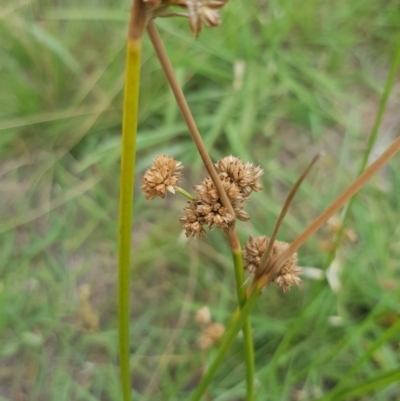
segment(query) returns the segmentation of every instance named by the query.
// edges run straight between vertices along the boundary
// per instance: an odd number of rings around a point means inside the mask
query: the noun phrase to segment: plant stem
[[[230,325],[222,340],[216,356],[201,380],[195,391],[190,398],[189,401],[199,401],[205,392],[217,370],[235,339],[238,333],[243,326],[251,311],[255,305],[260,295],[260,291],[256,290],[253,291],[242,309],[237,309],[234,314]]]
[[[195,198],[188,192],[182,188],[180,187],[176,187],[176,192],[177,192],[183,195],[190,200],[194,200]]]
[[[243,308],[247,300],[246,289],[244,285],[244,274],[243,261],[240,243],[237,234],[235,226],[231,226],[226,232],[230,246],[234,264],[236,288],[238,303],[241,310]],[[254,373],[255,369],[254,364],[254,348],[250,315],[245,320],[243,327],[244,343],[244,351],[246,367],[246,377],[247,401],[252,401],[254,398]]]
[[[374,123],[372,130],[368,139],[368,143],[359,168],[358,175],[360,175],[365,169],[367,165],[373,146],[375,143],[378,136],[378,133],[390,94],[393,87],[400,63],[400,38],[397,43],[397,44],[391,64],[390,69],[380,101],[377,114]],[[342,240],[345,228],[345,223],[350,215],[352,207],[356,198],[352,197],[343,212],[341,220],[341,227],[337,234],[333,248],[333,249],[329,254],[326,262],[325,267],[329,267],[332,262],[335,258],[337,250]]]
[[[153,21],[150,21],[147,26],[147,31],[154,48],[174,95],[183,117],[188,127],[190,133],[205,166],[219,193],[223,206],[227,208],[230,214],[235,218],[235,213],[228,197],[223,187],[220,179],[203,141],[190,110],[182,90],[176,77],[172,66],[164,47],[156,26]]]
[[[119,218],[119,253],[118,276],[118,321],[120,370],[123,401],[131,401],[131,382],[129,360],[130,356],[129,333],[130,301],[130,263],[131,233],[133,217],[134,171],[136,147],[136,138],[138,114],[138,102],[140,75],[141,41],[145,20],[144,8],[140,0],[135,0],[131,11],[127,41],[126,62],[125,83],[123,107],[122,145],[120,183]]]

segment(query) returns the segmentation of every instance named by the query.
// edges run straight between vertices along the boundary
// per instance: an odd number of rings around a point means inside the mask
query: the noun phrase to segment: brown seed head
[[[211,314],[210,310],[208,306],[205,306],[200,309],[197,312],[195,316],[195,321],[200,324],[203,325],[210,325],[208,324],[212,323]]]
[[[191,31],[197,37],[201,31],[203,25],[210,27],[214,27],[219,26],[220,22],[219,10],[226,4],[228,0],[143,0],[147,7],[147,12],[150,18],[174,16],[184,17],[188,18]],[[169,7],[178,7],[187,11],[187,13],[183,13],[171,11]]]
[[[195,238],[198,237],[205,237],[206,234],[203,226],[206,222],[205,221],[204,214],[197,210],[197,204],[196,200],[187,201],[187,205],[184,209],[185,215],[179,219],[185,230],[186,238],[191,236]]]
[[[182,176],[180,171],[183,167],[181,163],[165,155],[161,155],[156,158],[153,165],[150,169],[147,170],[143,178],[142,185],[142,190],[147,200],[152,200],[156,195],[165,198],[167,191],[174,193],[177,185]]]
[[[269,240],[266,236],[252,237],[251,236],[245,245],[245,251],[243,252],[243,256],[245,263],[245,269],[255,275],[259,269],[264,268],[264,266],[260,266],[261,259],[268,246]],[[301,280],[298,276],[302,271],[297,265],[297,254],[293,254],[285,263],[282,267],[278,275],[274,278],[273,282],[285,292],[289,290],[291,285],[300,285]],[[270,257],[272,258],[276,257],[286,250],[289,244],[281,241],[275,240],[272,249]]]
[[[253,191],[261,191],[262,187],[257,181],[263,173],[263,169],[259,167],[254,167],[253,163],[245,163],[239,158],[238,158],[231,155],[219,160],[216,164],[217,169],[226,177],[229,177],[240,189],[243,193],[249,195]]]
[[[195,186],[194,189],[197,195],[194,202],[189,202],[185,210],[186,215],[180,219],[185,229],[187,236],[204,236],[204,231],[201,230],[199,225],[206,225],[210,231],[215,227],[227,229],[234,223],[235,219],[222,204],[217,188],[211,178],[207,178],[200,184]],[[256,168],[250,163],[245,164],[239,159],[233,156],[229,156],[216,163],[216,167],[220,172],[219,176],[223,187],[232,205],[237,219],[243,221],[247,221],[251,217],[243,210],[253,190],[260,190],[261,186],[256,182],[263,172],[261,168]],[[191,225],[196,221],[198,223],[195,227]]]
[[[204,350],[209,348],[219,340],[223,335],[225,331],[225,327],[222,324],[218,323],[213,323],[205,328],[202,333],[198,340],[198,344],[200,349]]]

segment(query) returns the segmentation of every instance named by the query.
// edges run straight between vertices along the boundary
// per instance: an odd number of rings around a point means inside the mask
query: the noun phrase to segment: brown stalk
[[[128,29],[128,39],[139,41],[141,40],[146,23],[146,10],[145,5],[142,0],[134,0],[132,5]]]
[[[304,180],[313,166],[319,158],[321,154],[317,154],[312,160],[293,186],[286,199],[269,240],[268,246],[262,257],[260,264],[261,269],[257,274],[258,277],[264,274],[267,268],[266,264],[268,260],[275,240],[281,225],[294,198],[301,184]]]
[[[218,191],[223,205],[233,217],[235,217],[235,213],[228,197],[223,187],[220,179],[203,141],[187,103],[182,90],[177,80],[172,66],[164,47],[156,26],[153,21],[150,21],[147,26],[147,31],[154,48],[168,81],[191,135],[206,168]]]
[[[380,157],[374,162],[336,199],[327,207],[325,211],[318,216],[289,246],[282,254],[270,261],[267,266],[267,274],[263,276],[258,280],[257,285],[258,288],[262,288],[267,284],[272,281],[286,261],[291,255],[297,251],[299,247],[305,243],[318,229],[322,227],[329,218],[335,213],[357,192],[371,179],[373,175],[387,163],[400,149],[400,137],[398,137]]]

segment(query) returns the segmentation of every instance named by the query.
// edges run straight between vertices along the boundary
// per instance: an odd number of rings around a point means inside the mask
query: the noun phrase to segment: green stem
[[[250,315],[245,320],[243,327],[244,343],[244,349],[246,368],[246,382],[247,396],[246,400],[250,401],[254,400],[254,376],[255,372],[254,361],[254,347],[253,343],[251,322]],[[234,264],[236,288],[239,306],[242,309],[246,303],[247,296],[246,295],[246,289],[244,285],[244,273],[241,249],[235,250],[237,251],[232,250],[232,255]]]
[[[182,188],[180,187],[176,187],[176,192],[177,192],[183,195],[190,200],[194,200],[195,198],[188,192]]]
[[[189,401],[200,401],[216,372],[223,360],[232,344],[236,338],[238,333],[243,326],[251,311],[255,305],[260,295],[259,290],[255,289],[251,294],[243,308],[235,312],[228,330],[225,334],[215,357],[204,376],[202,378],[195,391],[190,398]]]
[[[131,12],[126,54],[126,63],[124,97],[123,104],[122,143],[120,185],[118,247],[119,256],[118,267],[118,321],[119,343],[120,377],[124,401],[131,401],[130,345],[129,339],[130,297],[130,271],[131,235],[133,216],[134,177],[136,146],[136,139],[138,116],[138,103],[139,91],[142,35],[145,19],[144,8],[141,1],[135,0]]]
[[[372,149],[377,139],[379,130],[389,97],[395,81],[399,66],[400,60],[400,38],[395,50],[390,69],[380,101],[377,114],[374,123],[372,130],[368,139],[367,146],[362,159],[358,172],[358,176],[362,174],[366,168]],[[326,262],[325,267],[329,267],[335,258],[337,250],[343,237],[346,222],[350,215],[352,207],[356,198],[355,196],[350,199],[342,214],[342,220],[341,229],[338,231],[333,249],[329,254]]]

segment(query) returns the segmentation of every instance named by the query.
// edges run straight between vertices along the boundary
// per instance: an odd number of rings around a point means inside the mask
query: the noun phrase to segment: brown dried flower
[[[183,167],[181,163],[165,155],[161,155],[156,158],[152,167],[147,170],[143,178],[142,185],[142,190],[147,200],[152,200],[156,195],[165,198],[167,191],[174,193],[177,185],[182,175],[180,171]]]
[[[227,229],[234,223],[235,219],[222,204],[217,188],[211,178],[206,178],[200,185],[196,185],[194,189],[197,195],[194,201],[189,201],[185,209],[185,216],[180,219],[186,231],[186,236],[204,236],[206,233],[199,228],[206,224],[210,231],[215,227]],[[244,221],[249,220],[249,215],[243,210],[252,192],[261,190],[261,186],[257,182],[258,178],[262,175],[263,171],[260,167],[255,168],[251,163],[244,164],[241,159],[231,156],[229,156],[216,162],[216,167],[220,171],[219,175],[226,193],[232,205],[237,219]]]
[[[200,33],[202,29],[203,24],[209,27],[215,27],[219,26],[220,22],[219,9],[223,7],[228,0],[187,0],[186,2],[187,6],[190,26],[192,33],[197,37]]]
[[[189,19],[190,28],[193,34],[197,37],[201,31],[203,25],[211,27],[219,26],[220,22],[219,10],[226,4],[228,0],[143,0],[147,6],[147,11],[150,18],[161,17],[176,16],[185,17]],[[187,13],[173,12],[168,10],[174,6],[187,10]]]
[[[260,263],[263,255],[267,248],[269,242],[269,238],[265,236],[253,237],[251,235],[245,246],[245,250],[243,253],[243,258],[245,262],[245,269],[251,273],[256,274],[260,267]],[[297,254],[295,253],[288,259],[282,267],[279,274],[274,278],[273,282],[285,292],[289,290],[291,285],[300,285],[301,280],[298,276],[302,271],[297,265]],[[276,240],[275,239],[272,249],[270,257],[274,258],[281,254],[289,245],[288,243]]]
[[[238,158],[231,155],[219,160],[216,164],[217,169],[221,172],[223,177],[229,177],[241,190],[242,194],[250,194],[252,190],[255,192],[260,191],[262,187],[257,181],[263,173],[263,169],[260,167],[256,167],[251,163],[245,163],[239,158]]]
[[[184,229],[185,229],[185,233],[187,237],[191,236],[195,238],[198,237],[205,237],[206,234],[203,226],[205,223],[204,214],[197,210],[197,202],[194,200],[188,202],[184,210],[185,211],[185,215],[179,219],[182,224]]]
[[[195,316],[195,321],[200,324],[203,325],[209,325],[211,322],[212,324],[211,314],[210,310],[208,306],[204,306],[198,310]]]
[[[213,323],[205,328],[198,339],[198,344],[200,349],[204,350],[209,348],[219,340],[223,335],[225,331],[225,327],[222,324],[218,323]]]

